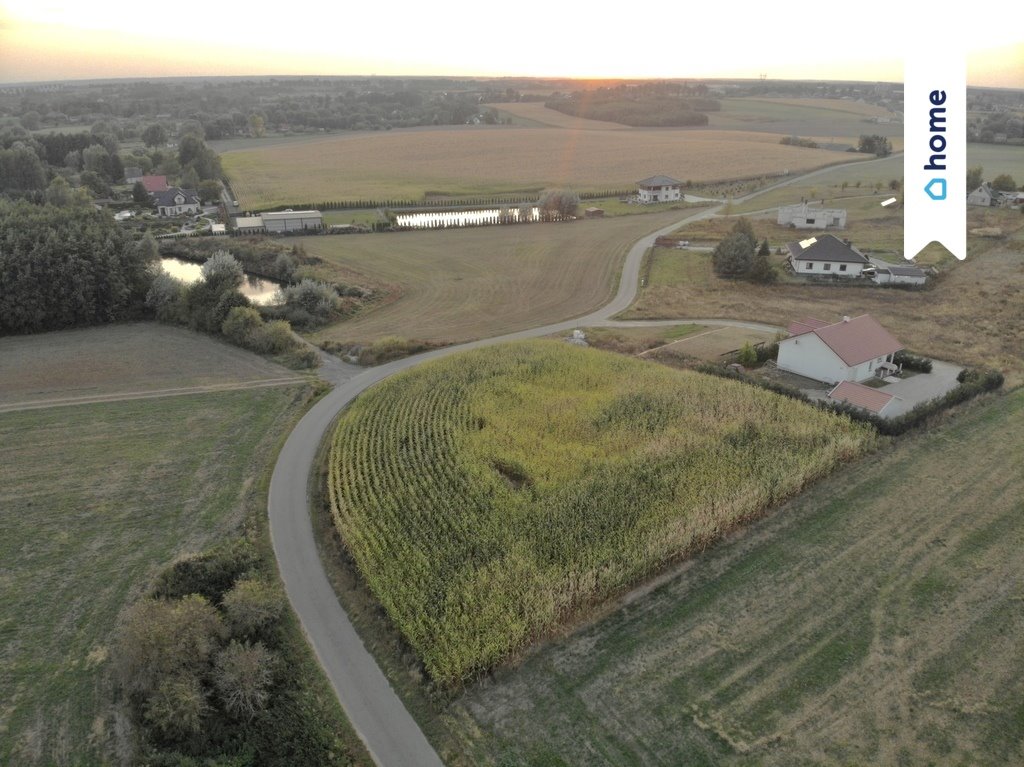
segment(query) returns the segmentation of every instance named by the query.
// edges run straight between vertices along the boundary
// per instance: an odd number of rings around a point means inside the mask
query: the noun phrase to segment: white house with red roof
[[[839,322],[829,323],[810,317],[790,323],[788,330],[791,336],[780,341],[777,362],[778,368],[809,378],[831,384],[843,382],[859,382],[878,376],[884,376],[896,371],[897,367],[893,362],[893,355],[905,347],[872,317],[866,314],[853,318],[845,317]]]

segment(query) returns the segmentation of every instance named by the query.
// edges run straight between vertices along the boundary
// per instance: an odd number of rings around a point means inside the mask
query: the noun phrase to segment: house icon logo
[[[924,190],[932,200],[946,200],[947,192],[946,180],[943,178],[933,178],[926,186]]]

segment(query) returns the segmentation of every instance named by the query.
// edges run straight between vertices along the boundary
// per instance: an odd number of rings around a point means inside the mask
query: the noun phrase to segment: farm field
[[[790,320],[809,314],[825,320],[871,313],[910,349],[945,360],[996,366],[1005,372],[1011,385],[1024,382],[1024,243],[1024,219],[1018,211],[969,210],[969,227],[1000,226],[1012,236],[1002,241],[969,238],[967,261],[943,267],[944,271],[926,290],[915,291],[804,284],[785,280],[774,286],[759,286],[743,282],[722,280],[712,275],[708,256],[681,250],[657,250],[650,280],[632,307],[621,315],[620,319],[665,319],[686,316],[747,320],[785,326]],[[759,239],[777,224],[754,220],[753,227]]]
[[[580,630],[540,648],[516,668],[503,669],[467,690],[444,709],[443,718],[464,743],[462,765],[792,765],[915,764],[999,766],[1024,762],[1024,677],[1019,660],[1024,650],[1024,563],[1019,554],[1024,538],[1024,441],[1024,390],[980,401],[942,427],[903,441],[829,478],[779,510],[687,562],[672,575],[623,599],[620,608]]]
[[[502,113],[506,113],[531,123],[574,130],[636,130],[628,126],[612,122],[575,117],[546,107],[543,102],[513,102],[511,103],[494,103],[486,105]]]
[[[682,217],[678,210],[657,214],[555,224],[486,227],[359,236],[312,237],[300,239],[308,254],[326,261],[312,270],[317,278],[378,287],[390,297],[350,319],[316,332],[310,338],[315,342],[364,343],[388,336],[447,343],[499,334],[581,315],[604,304],[615,292],[623,258],[630,245],[641,236]]]
[[[551,186],[570,186],[579,191],[630,190],[638,179],[658,172],[693,182],[800,171],[867,157],[840,152],[778,145],[778,135],[734,130],[671,131],[646,129],[573,131],[562,128],[469,127],[424,131],[395,131],[337,136],[314,142],[287,144],[225,153],[220,157],[235,194],[246,210],[329,200],[357,200],[420,199],[430,194],[467,195],[540,191]]]
[[[4,566],[0,603],[0,701],[0,764],[25,765],[105,764],[124,747],[125,724],[109,706],[110,694],[105,681],[111,637],[120,612],[176,557],[200,551],[236,533],[253,506],[265,503],[261,481],[281,439],[305,406],[310,388],[302,384],[285,387],[51,408],[0,414],[0,553]],[[8,380],[6,364],[0,380]]]
[[[1018,146],[972,143],[967,145],[967,164],[969,168],[980,166],[984,169],[984,178],[990,181],[998,175],[1005,173],[1013,177],[1019,186],[1024,184],[1024,146]]]
[[[708,112],[709,128],[768,132],[778,135],[796,135],[807,138],[814,138],[820,142],[831,142],[856,146],[861,134],[877,134],[889,137],[898,152],[902,147],[903,125],[899,123],[878,123],[869,121],[873,117],[885,118],[893,116],[885,109],[875,105],[837,99],[798,99],[745,97],[721,99],[722,109],[717,112]]]
[[[232,345],[178,327],[155,323],[128,323],[106,326],[0,338],[0,358],[4,363],[0,373],[0,410],[20,405],[57,400],[76,400],[212,386],[255,385],[300,379],[291,371]]]
[[[328,484],[335,523],[369,586],[436,683],[460,684],[690,551],[699,548],[870,448],[876,439],[869,428],[757,388],[554,341],[533,341],[487,348],[428,363],[386,381],[363,394],[341,416],[332,438]]]

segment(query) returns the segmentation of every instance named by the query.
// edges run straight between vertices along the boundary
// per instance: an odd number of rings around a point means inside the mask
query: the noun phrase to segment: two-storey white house
[[[809,378],[831,384],[847,381],[857,382],[895,372],[897,367],[893,362],[893,355],[905,347],[872,317],[866,314],[854,318],[844,317],[840,322],[830,323],[810,318],[792,322],[789,326],[790,337],[780,341],[777,362],[778,368]]]
[[[638,190],[638,199],[641,204],[681,200],[683,196],[682,189],[682,182],[664,175],[657,175],[637,182]]]

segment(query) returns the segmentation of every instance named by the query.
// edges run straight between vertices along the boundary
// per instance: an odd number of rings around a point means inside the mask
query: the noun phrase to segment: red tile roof
[[[801,320],[795,320],[791,322],[787,329],[791,336],[800,335],[831,324],[811,317],[807,317]]]
[[[141,181],[146,191],[152,193],[165,191],[169,188],[167,182],[166,175],[155,176],[149,175],[141,177]]]
[[[827,398],[839,402],[844,402],[869,411],[878,414],[894,399],[894,395],[873,388],[849,381],[840,382],[829,394]]]
[[[882,357],[900,350],[905,347],[870,315],[862,315],[852,319],[845,319],[833,324],[815,328],[810,331],[814,333],[848,366],[854,366],[874,358]]]

